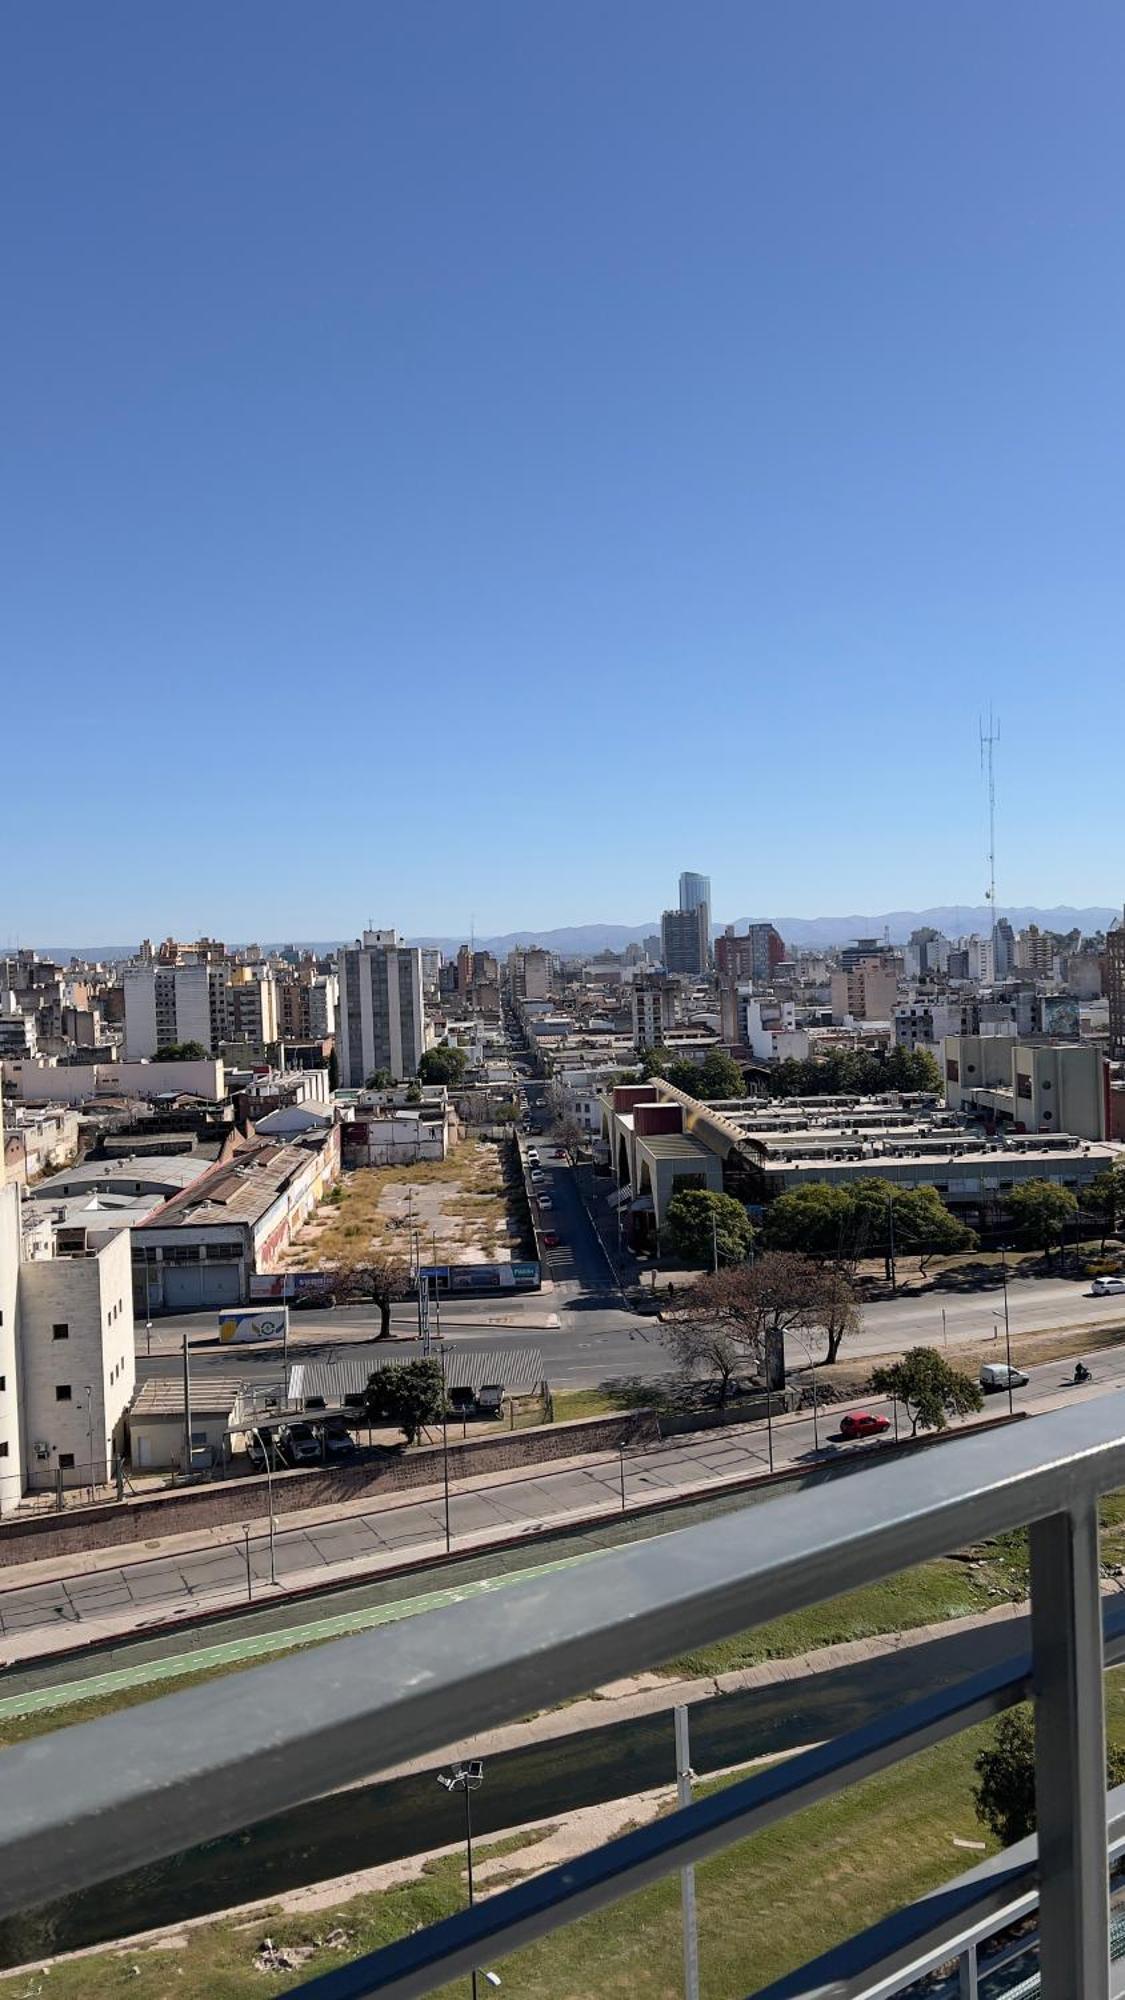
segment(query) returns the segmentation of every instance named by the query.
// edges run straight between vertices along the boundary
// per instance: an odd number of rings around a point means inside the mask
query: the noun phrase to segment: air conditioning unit
[[[40,1440],[34,1443],[34,1454],[37,1461],[44,1462],[49,1459],[51,1451],[50,1443]]]

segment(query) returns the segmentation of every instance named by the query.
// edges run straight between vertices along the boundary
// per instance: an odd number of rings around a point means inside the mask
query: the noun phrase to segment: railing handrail
[[[867,1468],[833,1485],[830,1511],[821,1487],[592,1558],[580,1570],[513,1584],[503,1597],[458,1604],[28,1743],[0,1753],[5,1809],[0,1825],[0,1913],[29,1907],[282,1810],[404,1760],[417,1758],[646,1666],[869,1582],[982,1536],[1093,1504],[1100,1492],[1125,1483],[1125,1408],[1116,1394],[978,1439],[968,1435],[918,1458]]]

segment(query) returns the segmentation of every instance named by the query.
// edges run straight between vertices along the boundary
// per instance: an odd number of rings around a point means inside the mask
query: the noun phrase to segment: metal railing
[[[357,1776],[423,1756],[674,1656],[882,1578],[983,1537],[1031,1524],[1030,1651],[732,1785],[301,1988],[316,2000],[418,1995],[677,1871],[1032,1695],[1035,1701],[1039,1841],[1007,1851],[768,1989],[772,2000],[901,1994],[928,1966],[960,1960],[965,1994],[975,1991],[977,1943],[1037,1904],[1041,1991],[1051,2000],[1110,2000],[1108,1842],[1125,1835],[1121,1796],[1106,1797],[1103,1665],[1125,1659],[1125,1603],[1112,1601],[1103,1629],[1098,1552],[1098,1495],[1125,1485],[1125,1398],[1111,1395],[984,1438],[962,1437],[917,1458],[871,1467],[836,1485],[774,1499],[756,1511],[752,1538],[740,1513],[593,1558],[577,1571],[530,1579],[507,1589],[502,1610],[475,1599],[5,1751],[0,1757],[0,1915],[36,1905],[353,1783]]]

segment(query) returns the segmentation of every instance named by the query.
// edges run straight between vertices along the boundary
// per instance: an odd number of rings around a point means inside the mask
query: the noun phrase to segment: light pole
[[[246,1570],[247,1591],[248,1601],[252,1602],[253,1597],[250,1546],[250,1529],[249,1524],[244,1524],[243,1530],[244,1538],[244,1550]]]
[[[454,1766],[450,1773],[438,1773],[438,1781],[449,1793],[460,1791],[464,1794],[468,1903],[470,1910],[474,1905],[474,1889],[472,1843],[471,1794],[483,1784],[483,1764],[478,1759]],[[478,2000],[477,1970],[475,1966],[471,1969],[471,1989],[473,2000]]]
[[[1002,1276],[1008,1393],[1009,1415],[1013,1415],[1013,1390],[1007,1269],[1006,1260],[1006,1246],[1002,1245],[1001,1249],[1002,1261]]]
[[[275,1525],[272,1498],[272,1467],[271,1462],[272,1434],[267,1431],[265,1438],[260,1427],[256,1427],[254,1432],[262,1449],[267,1481],[267,1498],[269,1527],[270,1583],[277,1584],[275,1557]]]
[[[621,1509],[622,1513],[626,1512],[625,1455],[626,1451],[626,1444],[624,1440],[618,1444]]]

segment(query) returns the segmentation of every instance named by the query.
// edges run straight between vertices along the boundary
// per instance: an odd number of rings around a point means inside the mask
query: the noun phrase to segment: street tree
[[[1048,1264],[1053,1250],[1062,1244],[1067,1226],[1076,1220],[1079,1210],[1077,1197],[1071,1190],[1042,1179],[1033,1179],[1013,1187],[1005,1198],[1008,1214],[1017,1232],[1025,1241],[1042,1248]]]
[[[1083,1204],[1089,1212],[1096,1216],[1101,1228],[1101,1248],[1104,1253],[1108,1236],[1117,1234],[1119,1221],[1125,1218],[1125,1172],[1119,1167],[1110,1167],[1098,1174],[1083,1191]]]
[[[445,1405],[444,1386],[440,1363],[432,1359],[421,1359],[399,1365],[380,1368],[373,1372],[366,1387],[364,1412],[366,1421],[372,1425],[394,1425],[402,1430],[407,1445],[414,1444],[425,1426],[441,1421]]]
[[[391,1304],[406,1297],[409,1289],[410,1272],[407,1260],[397,1253],[372,1249],[349,1260],[341,1267],[337,1288],[347,1300],[372,1300],[380,1309],[380,1339],[387,1339],[391,1333]]]
[[[1005,1848],[1027,1837],[1037,1829],[1035,1786],[1035,1738],[1033,1710],[1025,1704],[1006,1712],[996,1723],[990,1742],[979,1752],[973,1765],[978,1778],[973,1793],[977,1817]],[[1109,1743],[1106,1752],[1106,1789],[1113,1789],[1125,1782],[1125,1748]]]
[[[756,1363],[757,1359],[736,1325],[725,1320],[697,1317],[689,1310],[666,1319],[661,1328],[661,1336],[684,1375],[702,1377],[712,1386],[720,1408],[725,1407],[738,1374]]]
[[[898,1253],[918,1254],[920,1272],[924,1274],[933,1256],[946,1256],[971,1248],[977,1241],[972,1231],[947,1208],[936,1188],[931,1185],[897,1189],[891,1202],[896,1247]]]
[[[828,1358],[835,1360],[843,1339],[859,1319],[853,1295],[842,1272],[829,1271],[794,1253],[770,1251],[756,1258],[753,1264],[732,1265],[700,1278],[691,1288],[678,1316],[693,1324],[726,1329],[745,1356],[754,1360],[775,1386],[783,1379],[786,1336],[795,1337],[811,1359],[821,1338],[828,1342]]]
[[[468,1058],[465,1049],[458,1046],[442,1044],[425,1050],[418,1062],[417,1075],[422,1084],[443,1085],[454,1088],[462,1082],[467,1068]]]
[[[920,1429],[938,1431],[946,1429],[951,1415],[962,1416],[983,1408],[983,1394],[973,1378],[952,1366],[935,1350],[919,1346],[909,1351],[895,1364],[879,1366],[872,1372],[871,1386],[874,1393],[891,1397],[905,1407],[913,1435]]]
[[[585,1135],[584,1128],[573,1115],[564,1113],[558,1120],[553,1129],[553,1136],[556,1143],[565,1149],[572,1163],[577,1161]]]
[[[674,1195],[668,1205],[665,1227],[672,1250],[683,1262],[699,1266],[740,1262],[748,1256],[753,1245],[753,1230],[745,1209],[734,1197],[713,1190],[689,1189]]]
[[[639,1052],[638,1061],[640,1080],[647,1081],[658,1076],[664,1076],[671,1060],[668,1050],[660,1046],[642,1047]]]
[[[201,1061],[209,1059],[209,1050],[197,1040],[189,1040],[183,1042],[163,1045],[157,1049],[153,1058],[154,1062],[178,1062]]]
[[[821,1181],[811,1181],[774,1199],[767,1209],[763,1223],[763,1235],[769,1248],[847,1263],[851,1261],[851,1249],[854,1230],[854,1206],[850,1186]]]

